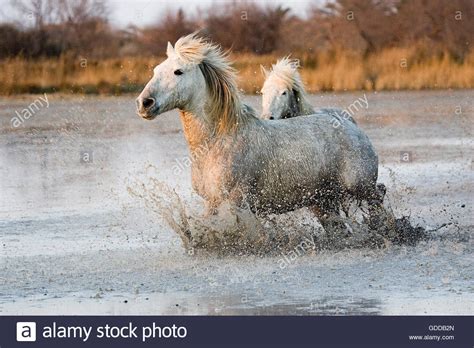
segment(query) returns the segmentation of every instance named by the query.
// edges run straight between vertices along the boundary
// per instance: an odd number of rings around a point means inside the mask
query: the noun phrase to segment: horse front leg
[[[214,203],[209,201],[205,201],[205,204],[204,217],[207,218],[209,217],[217,214],[218,208],[217,210],[218,205]]]

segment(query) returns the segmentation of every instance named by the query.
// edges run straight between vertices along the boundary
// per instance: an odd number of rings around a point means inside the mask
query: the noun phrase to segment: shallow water
[[[409,215],[412,222],[432,230],[449,222],[416,247],[391,245],[381,249],[360,248],[351,250],[311,250],[293,260],[286,253],[270,256],[223,256],[195,254],[183,248],[181,240],[149,202],[130,194],[129,188],[152,177],[175,189],[178,195],[199,213],[199,207],[190,187],[190,172],[186,164],[187,150],[176,111],[167,113],[150,123],[135,116],[133,97],[86,98],[49,96],[49,107],[42,107],[16,129],[11,126],[12,117],[33,102],[37,96],[0,100],[0,312],[4,314],[115,313],[152,314],[472,314],[474,309],[473,220],[472,130],[474,91],[367,93],[368,109],[360,108],[354,117],[372,140],[380,156],[380,181],[386,183],[390,205],[397,216]],[[312,95],[313,104],[346,108],[364,93]],[[258,97],[245,97],[251,105],[258,106]],[[410,152],[410,162],[401,161],[402,152]],[[179,175],[172,174],[174,165],[182,167]],[[84,152],[91,154],[89,162],[84,161]]]

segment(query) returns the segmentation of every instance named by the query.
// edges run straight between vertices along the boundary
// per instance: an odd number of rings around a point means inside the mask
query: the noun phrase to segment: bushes
[[[22,28],[7,24],[0,25],[0,93],[33,92],[45,90],[76,91],[83,93],[119,93],[136,90],[151,76],[151,67],[161,59],[149,57],[164,55],[167,41],[175,42],[182,35],[198,30],[234,53],[243,91],[257,93],[262,85],[259,64],[271,65],[278,58],[289,54],[301,60],[302,72],[310,91],[328,90],[450,88],[473,88],[473,55],[471,47],[474,41],[474,2],[470,0],[410,0],[338,0],[329,2],[323,7],[313,7],[306,18],[292,16],[288,9],[277,6],[260,6],[253,2],[232,2],[204,11],[193,17],[187,16],[185,11],[169,12],[155,25],[145,28],[130,27],[125,30],[113,29],[108,22],[106,2],[95,0],[20,0],[16,3],[35,9],[34,27]]]
[[[460,63],[448,52],[433,56],[418,55],[424,51],[418,47],[410,48],[392,48],[368,55],[341,50],[315,54],[295,55],[294,58],[300,58],[302,75],[310,92],[323,91],[416,89],[437,88],[474,88],[474,52],[464,58],[464,62]],[[81,64],[81,60],[71,55],[64,55],[58,58],[31,60],[18,57],[4,60],[0,67],[0,94],[6,95],[18,93],[39,93],[57,91],[68,93],[99,94],[118,94],[139,91],[152,75],[152,68],[164,58],[150,57],[131,57],[88,60],[86,65]],[[279,55],[256,55],[248,54],[235,54],[231,56],[239,73],[239,85],[245,93],[258,93],[262,87],[263,79],[258,65],[262,64],[268,67],[278,59]],[[401,63],[406,59],[406,65]]]

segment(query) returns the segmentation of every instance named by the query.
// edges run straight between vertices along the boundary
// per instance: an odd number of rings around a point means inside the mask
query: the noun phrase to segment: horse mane
[[[210,97],[210,101],[207,106],[207,113],[218,134],[224,134],[234,131],[241,124],[248,120],[250,115],[255,116],[255,112],[251,109],[241,103],[240,96],[236,82],[236,71],[230,64],[228,57],[228,53],[222,51],[221,47],[202,38],[195,33],[180,38],[175,45],[175,51],[179,58],[186,63],[193,63],[198,65],[205,79],[208,89]]]
[[[296,104],[294,109],[296,114],[291,116],[305,115],[314,113],[314,109],[307,99],[307,96],[304,84],[298,71],[299,61],[291,59],[287,56],[277,61],[277,63],[272,65],[272,69],[267,78],[273,76],[282,81],[286,88],[294,93]]]

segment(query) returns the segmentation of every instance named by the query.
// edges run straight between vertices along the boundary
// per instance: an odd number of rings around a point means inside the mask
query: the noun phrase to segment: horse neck
[[[315,112],[313,107],[308,102],[304,93],[298,92],[295,91],[291,98],[289,107],[286,114],[282,118],[290,118],[298,116],[307,115],[313,114]]]
[[[180,116],[183,127],[184,134],[188,144],[191,154],[201,154],[204,147],[208,147],[209,143],[212,139],[213,135],[208,124],[204,121],[205,119],[201,113],[202,112],[181,111]],[[193,155],[192,158],[196,158]]]
[[[223,133],[219,132],[218,117],[210,117],[209,112],[209,106],[207,103],[195,108],[191,106],[190,110],[181,110],[180,115],[183,126],[184,134],[188,144],[193,159],[204,156],[206,152],[214,142],[222,138],[231,133],[235,134],[243,127],[250,122],[258,120],[255,116],[255,110],[246,104],[241,103],[240,99],[236,100],[238,110],[235,110],[236,114],[232,116],[227,130]]]
[[[313,107],[308,101],[306,95],[302,94],[301,95],[299,99],[299,109],[300,115],[309,115],[314,113],[315,111]]]

